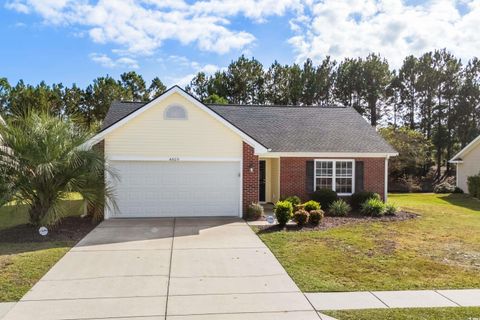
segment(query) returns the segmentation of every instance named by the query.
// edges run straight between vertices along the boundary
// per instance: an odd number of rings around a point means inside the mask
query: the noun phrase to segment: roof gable
[[[452,159],[448,161],[452,163],[461,162],[462,160],[462,158],[474,149],[479,146],[480,146],[480,134],[478,137],[471,142],[453,157],[452,158]]]
[[[179,87],[175,86],[167,90],[163,94],[147,103],[133,103],[125,104],[120,102],[114,103],[107,114],[105,123],[102,127],[102,130],[88,141],[85,145],[90,147],[99,142],[107,135],[118,128],[147,111],[158,103],[164,100],[173,94],[179,94],[194,105],[202,110],[217,120],[226,127],[238,135],[246,142],[255,148],[255,153],[264,153],[268,151],[267,148],[244,132],[239,129],[196,99]],[[121,104],[122,108],[118,108]]]

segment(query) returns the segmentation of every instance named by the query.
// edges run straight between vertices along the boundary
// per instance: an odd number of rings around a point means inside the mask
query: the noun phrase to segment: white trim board
[[[174,86],[161,95],[120,120],[96,135],[81,146],[89,148],[101,141],[107,135],[118,128],[122,126],[134,118],[147,111],[158,103],[175,93],[179,94],[193,104],[217,120],[226,127],[231,130],[242,138],[242,140],[249,144],[255,149],[255,153],[258,154],[265,153],[269,151],[267,148],[240,130],[203,104],[194,98],[177,86]]]
[[[240,158],[216,157],[184,157],[180,156],[162,157],[149,157],[145,156],[125,155],[115,155],[113,156],[109,156],[107,160],[114,161],[158,161],[181,162],[235,162],[243,160]]]
[[[291,157],[298,157],[321,158],[344,158],[342,157],[349,158],[384,158],[392,156],[397,156],[399,153],[363,153],[357,152],[359,153],[353,152],[349,153],[345,152],[269,152],[265,154],[258,155],[263,158],[268,158]]]
[[[480,143],[480,135],[471,142],[464,148],[448,161],[451,163],[460,163],[464,161],[460,160],[454,160],[457,159],[458,157],[462,157],[465,154],[469,152],[471,149],[475,147],[477,143]]]

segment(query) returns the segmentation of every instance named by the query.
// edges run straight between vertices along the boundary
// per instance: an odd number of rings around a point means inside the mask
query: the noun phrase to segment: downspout
[[[389,157],[388,154],[385,158],[385,163],[384,184],[384,201],[387,202],[388,198],[388,165]]]

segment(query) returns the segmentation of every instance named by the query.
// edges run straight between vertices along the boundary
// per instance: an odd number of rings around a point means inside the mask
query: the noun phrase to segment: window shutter
[[[364,191],[364,162],[362,161],[355,161],[355,192]]]
[[[306,161],[306,189],[307,193],[311,193],[314,192],[314,161]]]

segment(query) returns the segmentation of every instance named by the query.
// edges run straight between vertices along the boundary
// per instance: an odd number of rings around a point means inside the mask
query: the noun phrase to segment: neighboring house
[[[456,185],[463,190],[468,193],[467,178],[474,175],[479,174],[480,170],[480,136],[479,136],[464,148],[449,161],[452,163],[456,163]]]
[[[120,179],[116,184],[118,212],[105,212],[105,217],[240,216],[251,202],[277,202],[282,196],[299,195],[304,201],[312,191],[321,188],[332,188],[345,197],[360,189],[377,192],[386,197],[388,158],[397,154],[354,109],[344,107],[205,105],[175,85],[157,98],[147,103],[120,102],[113,103],[105,119],[101,132],[89,141],[90,146],[104,141],[104,153]]]

